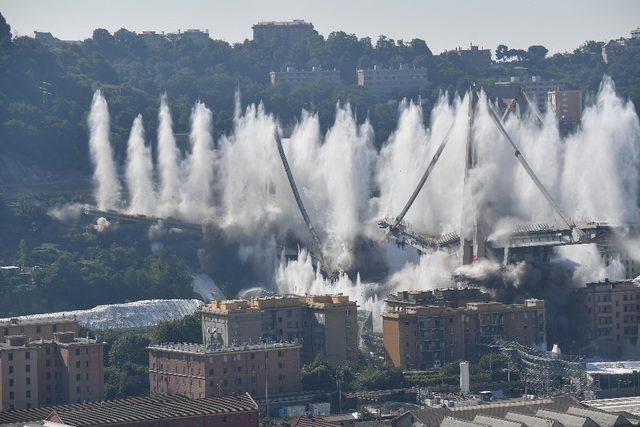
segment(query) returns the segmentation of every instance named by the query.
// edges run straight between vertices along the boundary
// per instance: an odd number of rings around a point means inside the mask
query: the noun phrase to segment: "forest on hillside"
[[[375,129],[376,145],[381,145],[396,126],[398,102],[389,102],[389,97],[376,97],[355,85],[355,68],[372,66],[396,67],[402,64],[427,67],[430,81],[417,92],[393,94],[392,99],[421,97],[426,115],[441,91],[464,91],[473,80],[486,85],[510,76],[514,67],[527,67],[530,74],[555,79],[567,86],[595,94],[604,74],[612,75],[619,94],[640,105],[640,55],[628,55],[608,65],[603,63],[600,54],[602,42],[588,41],[571,52],[547,56],[547,48],[535,45],[524,49],[501,45],[496,48],[494,65],[484,71],[467,70],[453,51],[433,55],[424,39],[394,40],[381,35],[376,41],[340,31],[325,36],[317,35],[292,48],[281,46],[259,46],[249,40],[233,45],[221,40],[208,39],[202,46],[185,38],[157,46],[146,44],[136,33],[123,29],[111,34],[105,29],[95,29],[92,37],[77,44],[66,44],[53,50],[30,37],[13,37],[9,23],[0,14],[0,154],[27,164],[34,164],[46,171],[89,171],[86,119],[93,91],[100,88],[108,99],[112,121],[112,140],[117,156],[123,157],[129,127],[136,114],[143,113],[150,140],[154,141],[160,95],[167,92],[174,117],[176,132],[187,131],[192,105],[197,100],[203,100],[214,112],[214,136],[228,133],[232,126],[235,91],[241,90],[243,104],[262,101],[268,111],[276,115],[283,125],[294,123],[303,109],[317,113],[324,130],[333,122],[337,102],[349,102],[360,120],[369,119]],[[268,71],[284,69],[287,65],[306,70],[314,66],[340,70],[343,84],[332,87],[323,82],[298,87],[270,86]],[[47,94],[43,96],[43,81]]]

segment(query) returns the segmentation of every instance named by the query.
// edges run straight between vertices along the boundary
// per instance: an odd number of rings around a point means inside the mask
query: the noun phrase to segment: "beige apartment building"
[[[0,326],[1,340],[8,336],[19,335],[24,335],[33,340],[43,339],[44,340],[52,340],[56,332],[74,332],[77,336],[79,326],[78,322],[74,319],[70,317],[68,318],[46,319],[30,319],[26,320],[15,318],[6,321],[0,322]]]
[[[202,314],[203,341],[205,345],[222,345],[226,346],[267,342],[288,342],[296,340],[302,342],[302,358],[305,363],[320,355],[333,365],[358,361],[358,338],[357,305],[346,296],[340,295],[306,296],[307,297],[289,295],[260,298],[255,298],[249,301],[243,300],[215,301],[203,307]]]
[[[371,93],[380,95],[389,94],[395,91],[417,90],[422,86],[428,82],[428,74],[426,68],[415,68],[402,65],[397,69],[392,69],[375,66],[370,69],[360,69],[356,70],[357,85],[363,87]]]
[[[438,305],[432,304],[419,305],[389,306],[383,314],[383,338],[386,358],[395,366],[407,369],[426,369],[457,360],[473,360],[479,358],[487,349],[487,345],[496,340],[513,340],[525,345],[546,347],[545,320],[545,310],[544,301],[530,299],[521,304],[513,304],[507,305],[495,302],[470,302],[454,308],[445,304]]]
[[[5,336],[5,343],[0,344],[0,410],[27,409],[45,405],[73,403],[100,400],[104,398],[103,367],[103,344],[87,338],[76,338],[73,331],[68,332],[55,332],[51,340],[42,339],[34,340],[24,335]]]
[[[165,344],[149,346],[149,381],[151,394],[172,394],[195,398],[232,395],[237,395],[247,392],[254,397],[263,397],[267,392],[271,395],[295,393],[300,391],[300,356],[301,344],[284,343],[276,343],[221,347],[198,344]]]

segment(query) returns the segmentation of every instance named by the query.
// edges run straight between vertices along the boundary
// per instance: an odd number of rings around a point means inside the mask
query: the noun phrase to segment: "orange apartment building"
[[[87,338],[76,338],[74,332],[55,332],[51,340],[43,339],[33,340],[24,335],[10,335],[5,337],[5,342],[0,345],[0,410],[25,409],[33,408],[43,405],[77,403],[104,399],[103,366],[103,344]]]
[[[77,336],[79,326],[78,322],[72,318],[42,319],[31,319],[25,320],[14,318],[7,321],[0,322],[0,333],[2,334],[0,340],[4,341],[4,337],[16,335],[24,335],[33,340],[43,339],[44,340],[53,340],[55,332],[74,332]]]
[[[300,392],[300,344],[284,343],[253,344],[234,347],[218,347],[195,344],[174,343],[149,346],[149,381],[151,394],[181,395],[195,399],[216,396],[237,395],[247,392],[256,397],[264,397],[268,389],[269,396]]]
[[[332,365],[358,361],[358,338],[357,305],[345,295],[297,296],[288,295],[260,298],[255,298],[249,301],[243,300],[214,301],[202,309],[202,319],[203,341],[206,345],[222,345],[226,346],[267,342],[285,342],[297,340],[302,342],[302,357],[305,362],[313,359],[320,354]]]
[[[495,302],[470,302],[454,308],[444,304],[405,305],[400,307],[391,303],[383,314],[383,338],[386,358],[392,365],[405,369],[426,369],[442,365],[450,361],[476,359],[486,350],[486,345],[497,339],[512,340],[527,345],[546,347],[545,320],[545,310],[544,301],[530,299],[521,304],[507,305]]]
[[[616,281],[607,281],[588,283],[585,287],[578,290],[579,300],[584,307],[587,320],[588,337],[598,355],[609,358],[618,359],[628,357],[636,358],[640,354],[639,337],[640,311],[640,282],[634,280]]]

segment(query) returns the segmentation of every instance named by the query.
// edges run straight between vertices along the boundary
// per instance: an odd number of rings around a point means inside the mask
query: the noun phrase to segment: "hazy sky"
[[[631,30],[640,26],[640,0],[444,0],[396,0],[392,1],[370,0],[238,0],[232,1],[210,0],[100,0],[0,0],[0,11],[11,26],[15,35],[33,35],[34,30],[49,31],[61,39],[82,39],[90,37],[94,28],[101,27],[113,32],[123,27],[138,32],[144,30],[167,31],[190,28],[208,29],[212,37],[234,42],[251,38],[251,25],[260,20],[285,20],[300,18],[312,22],[318,31],[325,36],[333,30],[342,30],[375,39],[380,33],[392,38],[408,40],[415,37],[425,39],[435,53],[472,43],[493,49],[500,43],[505,43],[511,47],[525,48],[533,44],[543,44],[552,52],[572,50],[586,40],[606,40],[628,35]]]

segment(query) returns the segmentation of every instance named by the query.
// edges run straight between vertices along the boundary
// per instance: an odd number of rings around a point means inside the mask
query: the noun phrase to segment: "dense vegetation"
[[[188,342],[200,343],[202,338],[200,313],[196,313],[178,320],[161,322],[150,330],[145,332],[134,332],[120,333],[110,330],[98,331],[90,334],[95,338],[105,343],[104,350],[105,382],[105,398],[110,399],[132,396],[140,396],[148,394],[149,390],[148,373],[149,358],[147,348],[151,343]]]
[[[85,230],[78,222],[62,223],[49,217],[42,202],[29,193],[23,193],[15,206],[8,206],[0,197],[0,234],[2,241],[0,248],[0,264],[18,264],[29,269],[35,265],[28,280],[0,275],[0,317],[41,312],[88,308],[101,304],[121,302],[152,298],[187,298],[192,296],[190,270],[178,256],[164,248],[152,252],[143,230],[128,229],[114,230],[108,233],[98,233],[89,228]]]
[[[567,86],[595,92],[604,73],[612,75],[621,94],[631,98],[637,105],[640,101],[640,65],[638,55],[628,55],[607,66],[600,58],[601,43],[589,41],[574,51],[546,57],[547,49],[542,46],[532,46],[525,50],[501,45],[496,49],[496,63],[489,69],[481,71],[466,70],[453,51],[433,56],[425,40],[416,39],[406,42],[381,36],[375,41],[339,31],[325,37],[318,35],[291,49],[281,45],[262,47],[249,40],[233,45],[221,40],[209,40],[202,46],[185,39],[156,46],[148,45],[135,33],[122,29],[112,34],[103,29],[96,29],[90,39],[51,50],[29,37],[12,38],[9,26],[0,14],[0,154],[7,154],[24,162],[35,162],[46,170],[88,170],[85,120],[92,93],[97,88],[103,89],[109,102],[112,120],[113,141],[118,155],[122,157],[127,132],[135,115],[142,111],[151,137],[154,132],[160,93],[168,92],[178,132],[187,130],[191,106],[196,99],[202,99],[214,112],[214,131],[217,135],[230,131],[235,88],[240,88],[244,102],[264,101],[268,110],[277,114],[284,124],[292,123],[303,108],[318,112],[323,128],[332,122],[336,101],[349,101],[362,119],[367,116],[375,127],[377,143],[383,142],[395,126],[397,106],[386,99],[372,96],[354,85],[356,67],[397,66],[402,63],[428,67],[431,81],[416,93],[397,93],[395,97],[420,95],[427,107],[431,106],[440,90],[464,90],[472,80],[487,83],[510,76],[515,66],[528,66],[530,73],[563,81]],[[331,87],[321,82],[305,87],[270,86],[267,73],[288,66],[307,69],[313,66],[340,70],[344,85]],[[42,94],[43,82],[47,82],[49,95]]]

